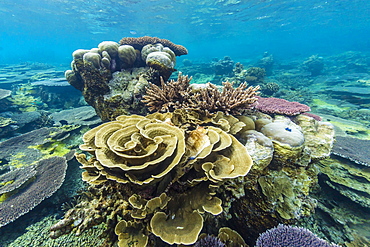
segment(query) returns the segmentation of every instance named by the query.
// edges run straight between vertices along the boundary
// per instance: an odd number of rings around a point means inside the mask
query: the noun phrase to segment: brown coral
[[[85,143],[80,148],[96,155],[88,160],[79,154],[77,157],[86,171],[83,175],[83,179],[94,184],[100,180],[107,179],[122,183],[127,183],[146,184],[163,177],[173,169],[180,161],[185,151],[185,143],[183,130],[179,128],[166,123],[148,119],[140,116],[133,115],[131,116],[120,116],[114,121],[103,124],[85,133],[83,139]]]
[[[120,45],[130,45],[134,47],[136,49],[141,50],[145,45],[161,43],[163,46],[168,47],[178,56],[184,55],[188,54],[188,53],[187,49],[183,46],[181,45],[177,45],[166,39],[161,39],[157,37],[144,36],[136,38],[132,37],[125,37],[120,40]]]
[[[193,90],[190,86],[191,77],[183,76],[179,73],[177,81],[172,80],[167,82],[161,81],[161,87],[151,84],[143,97],[143,101],[148,106],[150,111],[159,111],[161,112],[172,111],[183,108],[190,109],[197,109],[208,114],[220,111],[224,112],[227,114],[241,114],[244,110],[252,107],[257,100],[259,86],[245,88],[247,87],[245,83],[243,83],[236,88],[233,88],[233,84],[229,82],[224,82],[222,92],[218,88],[217,86],[211,83],[207,83],[205,87]]]
[[[149,86],[146,91],[146,95],[143,96],[143,101],[148,106],[150,111],[155,111],[164,112],[173,111],[174,109],[178,109],[182,107],[182,102],[186,101],[186,98],[188,94],[188,90],[192,77],[184,76],[180,73],[179,73],[177,81],[171,80],[166,83],[161,77],[161,87],[151,83],[149,83]]]

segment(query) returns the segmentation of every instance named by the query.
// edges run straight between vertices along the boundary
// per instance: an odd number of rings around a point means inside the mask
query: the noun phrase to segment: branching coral
[[[199,108],[203,110],[208,113],[213,113],[219,111],[226,112],[224,113],[238,115],[242,113],[245,109],[251,108],[257,100],[256,95],[258,95],[259,86],[253,87],[247,87],[246,83],[243,83],[236,88],[233,88],[233,84],[227,81],[223,83],[223,88],[222,92],[219,91],[216,85],[209,83],[207,85],[208,87],[201,89],[197,92],[190,94],[188,99],[187,108],[197,109]]]
[[[171,80],[166,83],[161,77],[161,85],[160,87],[152,83],[149,83],[149,86],[146,91],[146,95],[143,96],[143,102],[146,103],[150,111],[155,111],[164,112],[173,111],[174,109],[178,109],[182,108],[182,102],[186,101],[186,98],[188,94],[188,90],[192,77],[184,76],[180,73],[179,73],[177,81]]]
[[[241,114],[244,110],[252,107],[257,100],[256,96],[258,95],[259,86],[253,87],[247,87],[245,83],[243,83],[236,88],[234,88],[232,83],[228,82],[224,82],[222,91],[219,91],[218,87],[211,83],[207,83],[205,87],[201,87],[194,90],[194,88],[190,86],[191,77],[183,76],[179,73],[177,81],[172,80],[166,83],[162,80],[160,87],[151,83],[143,98],[143,102],[146,103],[150,111],[156,111],[165,112],[183,108],[190,109],[197,109],[208,114],[220,111],[230,114]]]

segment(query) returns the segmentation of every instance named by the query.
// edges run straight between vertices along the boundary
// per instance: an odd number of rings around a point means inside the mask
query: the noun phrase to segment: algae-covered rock
[[[301,114],[296,117],[295,121],[301,128],[304,135],[305,141],[305,147],[309,149],[311,158],[316,159],[321,159],[329,157],[333,147],[334,139],[335,134],[334,127],[331,123],[322,121],[318,121],[311,117]]]

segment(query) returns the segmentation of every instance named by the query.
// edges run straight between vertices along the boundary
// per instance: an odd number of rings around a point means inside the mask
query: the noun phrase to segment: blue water
[[[184,45],[189,51],[188,59],[220,57],[227,55],[235,59],[252,57],[268,51],[278,58],[306,57],[313,54],[329,55],[346,51],[370,51],[370,21],[370,1],[364,0],[289,0],[285,1],[275,0],[164,0],[157,1],[123,0],[89,1],[75,0],[0,0],[0,64],[30,61],[58,64],[68,64],[71,60],[71,53],[78,48],[91,49],[104,40],[118,41],[123,37],[138,37],[146,35],[169,39],[175,43]]]

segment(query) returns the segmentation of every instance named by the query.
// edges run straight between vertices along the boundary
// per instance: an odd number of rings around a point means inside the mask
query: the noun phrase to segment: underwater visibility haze
[[[273,246],[336,246],[357,247],[370,246],[370,35],[370,2],[363,0],[124,0],[16,0],[0,0],[0,247],[41,246],[162,246],[268,247]]]

